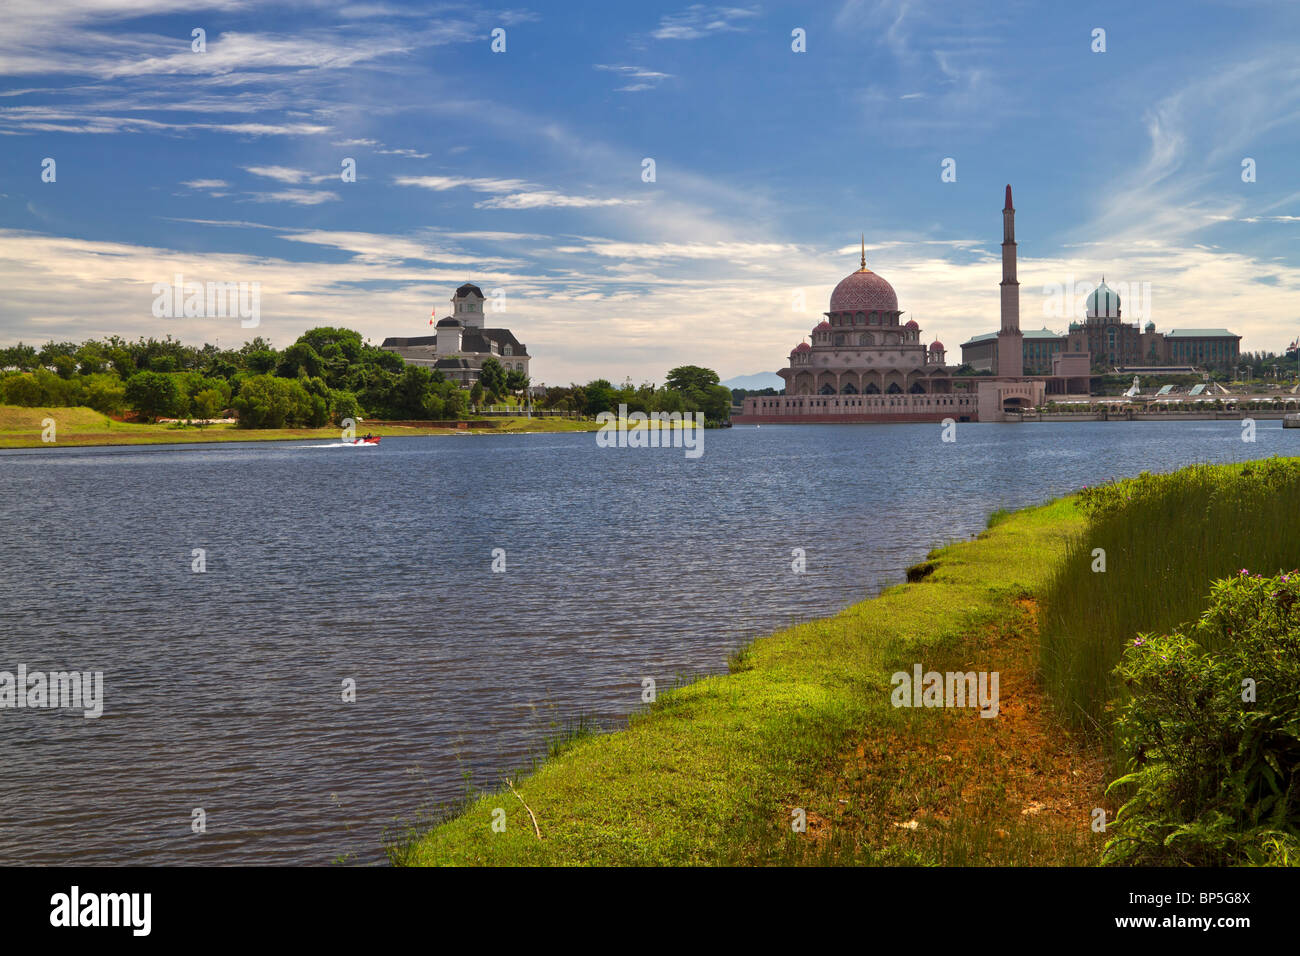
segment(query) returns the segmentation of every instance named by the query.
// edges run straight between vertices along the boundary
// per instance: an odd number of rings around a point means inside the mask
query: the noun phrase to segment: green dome
[[[1086,313],[1088,318],[1101,317],[1120,317],[1120,298],[1118,294],[1107,286],[1103,279],[1101,283],[1088,298],[1086,304]]]

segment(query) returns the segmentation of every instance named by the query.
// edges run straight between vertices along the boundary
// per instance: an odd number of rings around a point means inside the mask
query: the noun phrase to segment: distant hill
[[[773,388],[779,391],[785,388],[785,382],[775,373],[766,372],[747,375],[737,376],[721,382],[720,384],[730,389],[759,390],[765,388]]]

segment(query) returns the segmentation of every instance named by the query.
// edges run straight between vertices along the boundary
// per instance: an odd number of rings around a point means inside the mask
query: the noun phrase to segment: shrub
[[[1131,695],[1115,724],[1119,737],[1130,756],[1130,772],[1111,784],[1111,789],[1133,787],[1136,792],[1121,808],[1105,853],[1106,862],[1166,865],[1222,865],[1279,863],[1300,854],[1300,629],[1300,571],[1268,577],[1241,573],[1213,583],[1209,608],[1189,630],[1162,636],[1141,635],[1129,644],[1116,671]]]

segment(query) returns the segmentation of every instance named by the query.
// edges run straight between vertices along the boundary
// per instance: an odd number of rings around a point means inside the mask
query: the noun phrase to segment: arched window
[[[513,354],[512,346],[509,344],[503,345],[502,355],[509,356]]]
[[[925,394],[925,387],[919,382],[915,382],[908,391],[913,394]]]
[[[873,382],[866,385],[863,390],[863,394],[868,394],[872,395],[879,394],[879,387]]]
[[[826,383],[819,390],[819,394],[824,395],[831,395],[835,394],[835,389],[833,385]]]
[[[857,312],[855,318],[855,323],[860,325],[864,324],[865,318],[863,312]]]
[[[848,395],[854,395],[858,394],[857,388],[851,383],[846,383],[841,390],[841,394]]]
[[[837,334],[834,338],[834,344],[837,346],[843,346],[845,338],[843,334]]]
[[[902,390],[898,384],[895,382],[890,384],[886,390],[887,393],[892,394],[898,394],[902,393]]]

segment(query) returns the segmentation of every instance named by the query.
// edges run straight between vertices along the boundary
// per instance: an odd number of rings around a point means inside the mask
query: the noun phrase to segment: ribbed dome
[[[864,267],[841,280],[832,292],[829,311],[833,312],[854,311],[897,311],[897,300],[896,293],[887,281]]]
[[[810,351],[811,349],[810,345],[805,342],[801,342],[791,351],[796,353],[801,352]]]
[[[831,324],[827,321],[823,320],[814,328],[813,332],[823,331],[827,331],[831,329]]]
[[[1118,294],[1107,286],[1103,279],[1100,285],[1088,298],[1086,304],[1086,313],[1089,318],[1098,317],[1120,317],[1120,298]]]
[[[933,352],[940,351],[944,351],[944,346],[939,340],[935,340],[929,347],[929,351]]]
[[[919,324],[914,320],[910,320],[903,326],[906,328],[912,330],[919,330]]]

